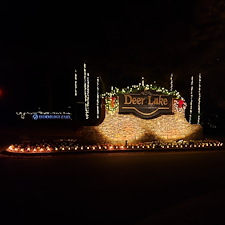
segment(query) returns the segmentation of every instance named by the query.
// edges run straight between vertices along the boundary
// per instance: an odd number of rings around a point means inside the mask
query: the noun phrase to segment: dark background
[[[0,188],[0,208],[1,224],[12,225],[16,224],[33,225],[45,224],[86,225],[98,224],[117,225],[141,225],[152,224],[156,225],[173,224],[177,225],[182,224],[187,225],[192,224],[196,225],[203,224],[224,224],[225,196],[225,183],[224,179],[225,167],[225,151],[208,150],[204,149],[203,151],[193,151],[157,152],[101,153],[81,154],[33,156],[0,156],[1,183]]]
[[[208,130],[222,134],[224,124],[223,120],[225,104],[224,97],[225,86],[223,80],[225,65],[224,41],[225,33],[225,1],[195,0],[184,1],[172,0],[151,0],[147,4],[141,1],[134,3],[127,1],[86,1],[71,3],[66,2],[54,3],[35,1],[2,1],[0,6],[0,25],[1,29],[0,44],[0,92],[1,122],[11,123],[16,111],[31,111],[40,108],[44,110],[67,110],[73,100],[72,80],[74,75],[74,69],[85,60],[92,77],[101,76],[107,91],[111,86],[124,87],[134,84],[139,84],[143,75],[148,84],[155,82],[159,85],[169,89],[170,81],[170,74],[174,73],[174,89],[178,90],[189,105],[190,97],[190,77],[194,76],[194,124],[197,117],[197,103],[198,73],[202,74],[202,106],[201,124]],[[188,118],[189,107],[186,113]]]

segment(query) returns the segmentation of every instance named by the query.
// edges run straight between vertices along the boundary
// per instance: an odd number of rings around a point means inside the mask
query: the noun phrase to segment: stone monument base
[[[78,137],[80,142],[84,144],[123,144],[127,143],[130,144],[134,144],[152,141],[157,140],[167,142],[182,140],[186,140],[187,141],[191,140],[200,139],[203,137],[203,133],[202,126],[197,124],[190,124],[186,119],[183,112],[176,112],[172,115],[162,115],[156,118],[152,119],[142,119],[137,117],[132,114],[120,114],[117,112],[112,113],[106,112],[105,119],[100,125],[96,126],[85,126],[81,128],[78,132]]]

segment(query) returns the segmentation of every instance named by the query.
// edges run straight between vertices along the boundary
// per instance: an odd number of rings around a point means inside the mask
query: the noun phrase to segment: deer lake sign
[[[123,114],[127,114],[131,113],[137,116],[138,117],[145,119],[149,119],[154,118],[161,115],[168,114],[173,114],[173,96],[168,95],[160,93],[143,92],[139,93],[119,94],[119,113]]]

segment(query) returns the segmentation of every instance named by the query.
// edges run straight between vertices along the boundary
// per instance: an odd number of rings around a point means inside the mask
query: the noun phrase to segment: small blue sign
[[[33,114],[32,117],[35,121],[36,120],[38,119],[38,115],[37,114]]]

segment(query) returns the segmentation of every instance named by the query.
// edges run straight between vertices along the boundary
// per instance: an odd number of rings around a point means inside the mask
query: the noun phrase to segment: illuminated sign
[[[173,97],[165,94],[159,93],[154,93],[154,94],[148,91],[148,92],[135,93],[123,94],[119,95],[119,113],[131,113],[141,118],[145,119],[149,119],[154,118],[160,115],[167,114],[173,114],[172,110],[173,104]]]
[[[17,115],[20,116],[21,119],[25,119],[26,115],[30,115],[33,120],[72,120],[72,114],[68,112],[45,112],[39,111],[37,112],[16,112]]]
[[[51,120],[51,119],[56,120],[54,119],[65,120],[71,120],[71,115],[57,114],[33,114],[32,117],[32,119],[36,120],[40,119],[38,120],[42,119],[40,120],[44,119]]]

